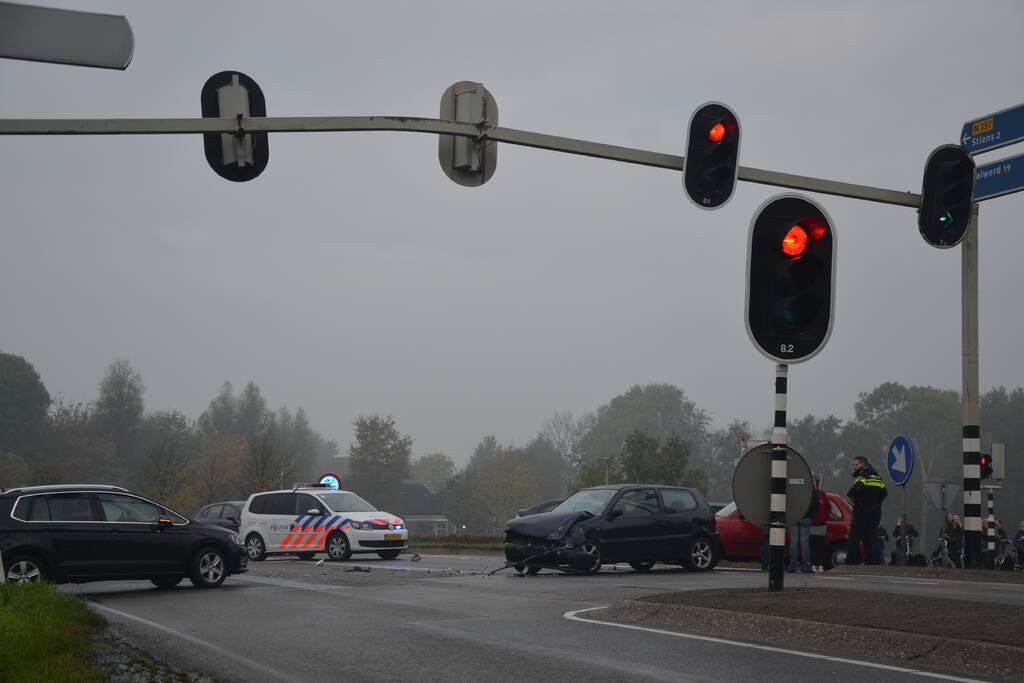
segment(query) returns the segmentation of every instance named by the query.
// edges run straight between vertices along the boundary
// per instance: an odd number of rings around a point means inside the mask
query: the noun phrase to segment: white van
[[[247,500],[241,514],[240,531],[250,558],[256,561],[262,560],[269,554],[294,554],[303,559],[311,559],[319,552],[326,552],[330,561],[348,560],[353,553],[376,553],[383,559],[395,559],[408,544],[408,532],[403,520],[389,513],[380,511],[355,493],[312,485],[299,485],[292,489],[253,494]]]

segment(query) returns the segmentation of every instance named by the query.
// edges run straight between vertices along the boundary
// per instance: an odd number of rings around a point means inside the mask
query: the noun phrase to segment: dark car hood
[[[547,538],[553,536],[562,537],[576,522],[594,517],[590,512],[559,512],[542,513],[510,519],[506,523],[506,528],[521,535],[538,538]]]

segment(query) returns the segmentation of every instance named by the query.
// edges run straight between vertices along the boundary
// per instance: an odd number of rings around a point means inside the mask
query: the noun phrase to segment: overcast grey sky
[[[391,413],[419,455],[441,449],[462,463],[485,433],[522,444],[557,410],[589,411],[636,383],[673,382],[723,425],[734,417],[771,424],[773,365],[754,350],[743,329],[743,286],[747,230],[755,208],[780,190],[742,182],[727,207],[706,213],[688,203],[679,173],[501,145],[495,176],[482,188],[458,187],[439,170],[435,136],[403,133],[272,134],[268,169],[253,183],[231,184],[208,169],[199,136],[1,138],[0,152],[0,349],[28,357],[52,394],[87,402],[112,359],[126,357],[144,376],[148,410],[177,409],[198,417],[222,382],[255,380],[273,405],[305,406],[316,429],[347,447],[358,414]],[[955,142],[963,121],[1024,102],[1024,2],[602,2],[540,3],[155,2],[46,0],[48,5],[127,15],[135,34],[135,58],[126,72],[0,60],[0,117],[198,117],[200,88],[215,71],[239,69],[262,85],[269,115],[437,115],[442,91],[458,80],[482,81],[497,99],[501,125],[682,155],[689,114],[706,100],[733,106],[743,125],[741,164],[918,192],[925,158],[936,145]],[[818,357],[790,371],[790,413],[851,416],[857,395],[887,380],[960,389],[960,249],[937,251],[921,240],[914,210],[817,195],[839,226],[836,324],[830,343]],[[981,205],[981,387],[1024,385],[1021,255],[1024,251],[1024,192]],[[1024,151],[1012,148],[980,158],[983,163]]]

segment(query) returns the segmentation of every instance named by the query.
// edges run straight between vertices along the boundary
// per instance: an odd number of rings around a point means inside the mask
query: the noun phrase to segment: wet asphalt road
[[[760,571],[721,569],[702,574],[661,566],[643,575],[620,565],[590,577],[544,572],[535,577],[519,577],[510,569],[486,576],[504,563],[496,556],[423,555],[420,561],[360,559],[338,564],[279,559],[253,564],[250,573],[229,578],[219,590],[199,591],[186,582],[177,589],[160,592],[147,583],[129,582],[67,586],[67,590],[87,596],[104,616],[121,627],[135,644],[170,663],[232,681],[513,681],[536,680],[642,681],[864,681],[866,677],[887,681],[944,680],[896,670],[867,668],[826,656],[808,657],[795,653],[616,627],[566,617],[567,613],[605,606],[618,600],[674,590],[764,586],[768,578]],[[1024,586],[893,578],[787,574],[787,587],[822,585],[1024,605]],[[591,618],[585,611],[574,618]]]

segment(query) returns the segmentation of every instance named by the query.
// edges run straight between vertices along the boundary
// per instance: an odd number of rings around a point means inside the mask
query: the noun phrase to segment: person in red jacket
[[[827,495],[821,487],[821,476],[815,474],[812,478],[813,485],[812,507],[814,511],[811,518],[810,537],[810,544],[812,564],[812,572],[824,572],[824,555],[825,549],[826,527],[831,512],[830,505]]]

